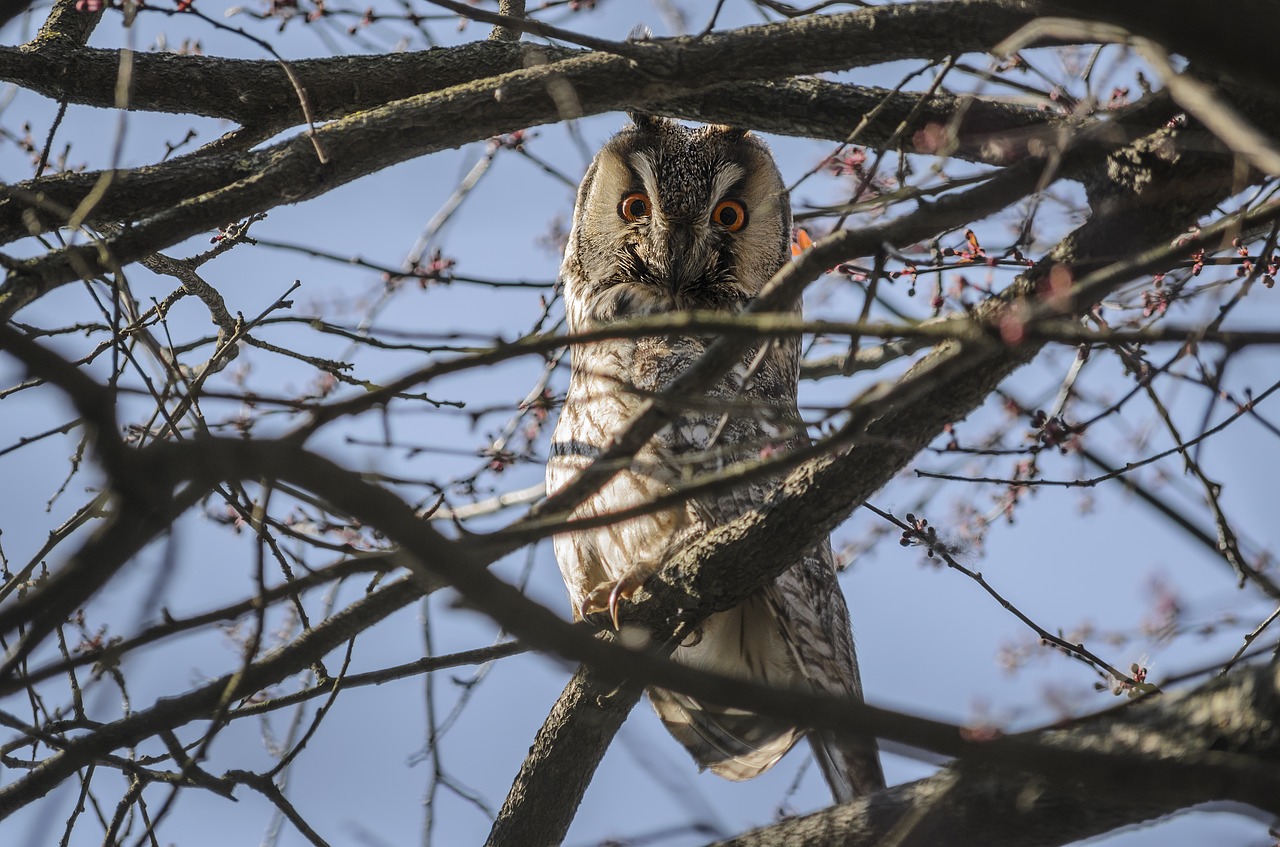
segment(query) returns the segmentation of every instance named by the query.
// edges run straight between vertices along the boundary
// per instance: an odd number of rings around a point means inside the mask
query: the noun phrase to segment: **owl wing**
[[[847,606],[839,586],[830,541],[825,539],[822,543],[781,576],[774,586],[782,598],[777,609],[779,624],[808,685],[815,690],[834,696],[863,701],[862,688]],[[850,738],[819,731],[810,733],[811,748],[837,803],[886,787],[874,736]]]
[[[792,725],[738,708],[722,706],[653,687],[647,692],[652,705],[669,732],[685,747],[701,767],[708,768],[721,777],[737,781],[749,779],[771,768],[795,743],[803,733]],[[691,667],[756,680],[789,678],[795,674],[791,658],[780,648],[773,628],[775,599],[770,589],[749,598],[736,608],[707,617],[694,637],[676,650],[672,658]],[[780,660],[786,667],[767,667]]]
[[[684,664],[778,687],[803,686],[835,696],[863,699],[846,604],[836,582],[829,545],[824,542],[769,586],[734,609],[711,616],[701,627],[700,640],[677,648],[673,657]],[[791,748],[803,732],[793,725],[736,708],[723,707],[660,689],[649,690],[650,700],[665,726],[703,766],[726,778],[745,781],[767,770]],[[810,733],[812,750],[837,803],[882,789],[885,784],[874,737],[851,739],[824,732]]]

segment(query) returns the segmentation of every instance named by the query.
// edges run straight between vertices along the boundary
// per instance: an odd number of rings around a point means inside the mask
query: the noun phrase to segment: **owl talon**
[[[619,613],[621,601],[629,601],[644,582],[649,573],[627,574],[615,582],[601,584],[591,591],[581,604],[580,613],[583,618],[595,613],[607,611],[615,631],[620,629]]]
[[[616,583],[604,583],[591,591],[584,599],[579,609],[580,617],[587,620],[591,615],[608,610],[613,618],[616,601],[613,598],[613,593]]]
[[[620,626],[618,616],[618,604],[622,598],[621,593],[623,586],[623,581],[619,580],[613,587],[612,591],[610,592],[608,605],[611,618],[615,631],[620,631]]]

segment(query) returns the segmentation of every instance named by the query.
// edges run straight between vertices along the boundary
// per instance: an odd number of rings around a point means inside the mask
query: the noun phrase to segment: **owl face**
[[[789,201],[781,178],[765,143],[741,130],[719,126],[690,128],[662,118],[633,115],[634,124],[611,139],[593,161],[579,189],[573,227],[562,270],[571,329],[579,330],[623,317],[689,309],[738,310],[747,304],[789,256],[791,221]]]

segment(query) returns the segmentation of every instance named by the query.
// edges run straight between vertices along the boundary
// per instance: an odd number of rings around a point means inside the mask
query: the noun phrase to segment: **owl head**
[[[570,330],[578,331],[627,316],[693,309],[737,310],[743,308],[790,256],[791,212],[785,186],[766,144],[744,130],[715,125],[692,128],[663,118],[634,114],[633,123],[606,143],[589,167],[578,191],[572,230],[562,268]]]

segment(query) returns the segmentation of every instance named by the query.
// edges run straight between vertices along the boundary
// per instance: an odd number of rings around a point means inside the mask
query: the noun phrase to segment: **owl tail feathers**
[[[811,747],[836,803],[845,803],[857,797],[874,793],[886,785],[875,742],[871,739],[841,740],[828,733],[816,732],[810,734]]]
[[[659,689],[648,689],[650,701],[667,729],[689,752],[702,768],[708,768],[720,777],[735,781],[750,779],[768,770],[793,746],[802,733],[794,727],[740,709],[726,708],[700,702],[679,694]]]
[[[652,705],[669,732],[686,748],[702,768],[708,768],[720,777],[735,781],[751,779],[770,769],[796,742],[803,733],[795,727],[742,710],[706,704],[679,694],[659,689],[650,689],[648,693]],[[870,739],[850,741],[821,732],[809,734],[814,755],[836,802],[843,803],[885,788],[885,782],[875,742]]]

